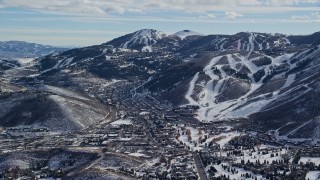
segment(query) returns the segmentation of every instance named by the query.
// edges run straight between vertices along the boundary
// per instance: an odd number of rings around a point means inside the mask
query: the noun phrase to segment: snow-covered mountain
[[[131,33],[115,39],[104,44],[111,45],[116,48],[122,48],[136,50],[142,52],[152,52],[153,49],[159,50],[180,51],[189,52],[193,54],[198,51],[224,51],[231,50],[258,51],[276,48],[280,48],[296,46],[316,44],[320,43],[316,38],[319,37],[319,33],[315,33],[307,36],[290,36],[282,34],[259,33],[255,32],[242,32],[232,35],[205,35],[189,30],[184,30],[170,35],[153,29],[144,29]]]
[[[30,43],[22,41],[3,41],[5,42],[0,42],[0,58],[24,58],[28,57],[31,58],[44,56],[54,52],[61,52],[66,50],[69,48],[64,48],[51,46],[38,44],[34,43]]]
[[[163,32],[152,29],[143,29],[130,34],[129,34],[113,40],[107,44],[111,44],[121,48],[126,48],[124,49],[130,48],[139,50],[143,52],[152,52],[152,46],[156,44],[157,42],[158,41],[167,36],[167,34]]]
[[[242,32],[232,35],[200,35],[193,32],[182,31],[176,35],[170,35],[154,30],[143,29],[115,39],[109,42],[99,45],[69,50],[62,53],[51,54],[37,59],[29,77],[27,73],[21,78],[13,77],[20,82],[37,80],[51,83],[66,82],[77,90],[83,88],[82,92],[87,92],[89,84],[113,84],[114,79],[123,82],[137,83],[141,85],[135,91],[146,91],[157,97],[170,102],[175,106],[194,105],[199,107],[195,117],[200,121],[205,122],[244,120],[250,124],[248,128],[254,128],[263,131],[277,130],[280,138],[297,137],[297,133],[308,127],[312,135],[300,135],[304,137],[320,137],[315,130],[320,127],[314,118],[320,115],[319,92],[320,76],[319,72],[320,54],[320,33],[303,36],[289,36],[281,34],[274,34],[250,32]],[[10,70],[5,70],[4,74],[12,74]],[[59,99],[55,98],[55,103],[61,103]],[[13,68],[13,64],[5,64]],[[95,80],[90,80],[85,77],[90,77]],[[81,119],[76,121],[84,123]],[[35,74],[34,69],[38,70]]]
[[[207,65],[200,71],[196,72],[189,83],[189,88],[185,97],[189,102],[186,104],[196,105],[200,107],[198,114],[199,119],[205,121],[217,121],[226,119],[241,118],[248,118],[252,114],[260,112],[268,107],[270,103],[275,102],[294,92],[299,86],[305,86],[306,93],[310,90],[316,90],[307,88],[306,84],[307,78],[304,74],[307,69],[312,70],[317,63],[320,63],[320,49],[318,46],[298,53],[282,53],[279,55],[270,56],[262,53],[248,51],[247,53],[235,52],[217,56],[211,59]],[[312,75],[319,74],[315,70]],[[298,96],[303,96],[303,93]]]

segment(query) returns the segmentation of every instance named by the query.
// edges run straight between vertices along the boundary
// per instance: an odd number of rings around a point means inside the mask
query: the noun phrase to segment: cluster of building
[[[120,81],[114,81],[112,86],[87,87],[87,93],[99,98],[106,104],[114,109],[115,114],[111,116],[111,122],[90,126],[78,132],[66,133],[51,132],[49,128],[23,126],[3,129],[0,135],[0,153],[6,153],[14,151],[31,151],[36,149],[67,148],[100,148],[105,152],[122,154],[148,162],[155,161],[154,163],[137,168],[121,168],[114,172],[144,179],[202,179],[273,179],[279,179],[295,177],[305,177],[308,172],[320,170],[320,149],[315,147],[303,148],[296,146],[284,147],[275,140],[272,135],[253,131],[246,131],[241,127],[236,126],[239,121],[208,123],[210,122],[199,122],[195,117],[198,106],[190,106],[172,107],[169,103],[152,96],[141,88],[142,81],[136,84]],[[44,168],[42,172],[47,172]]]

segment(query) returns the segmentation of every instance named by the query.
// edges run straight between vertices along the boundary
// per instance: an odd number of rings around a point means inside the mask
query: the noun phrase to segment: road
[[[153,144],[151,145],[157,145],[155,146],[161,147],[161,144],[160,144],[155,140],[151,134],[150,129],[148,129],[148,123],[146,119],[144,118],[139,118],[139,121],[143,121],[145,125],[144,129],[146,133],[147,138],[151,141],[148,141]]]
[[[208,180],[208,179],[205,172],[205,168],[199,154],[197,153],[193,153],[193,155],[195,162],[198,172],[200,180]]]

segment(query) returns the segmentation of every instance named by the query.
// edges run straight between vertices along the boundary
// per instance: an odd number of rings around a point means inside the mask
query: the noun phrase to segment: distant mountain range
[[[26,42],[22,41],[7,41],[1,42],[0,40],[0,57],[3,58],[27,58],[25,57],[31,58],[44,56],[54,52],[60,52],[70,49],[68,48],[51,46],[47,45],[43,45],[39,44]]]
[[[279,34],[258,33],[250,32],[242,32],[232,35],[205,35],[189,30],[184,30],[173,34],[169,34],[159,31],[152,29],[144,29],[128,34],[110,41],[106,43],[115,47],[132,49],[140,51],[154,47],[155,48],[163,48],[171,43],[181,49],[184,48],[184,49],[197,50],[193,48],[203,48],[200,50],[244,50],[249,51],[258,50],[262,50],[274,48],[280,48],[285,46],[306,45],[312,45],[319,44],[320,42],[319,40],[320,32],[315,33],[311,35],[298,36]]]
[[[95,81],[90,82],[119,80],[127,82],[144,82],[134,91],[138,92],[147,92],[157,97],[170,102],[175,106],[194,105],[199,107],[196,118],[203,122],[211,122],[235,120],[246,120],[246,128],[269,133],[276,133],[279,140],[290,138],[320,138],[318,116],[320,116],[320,68],[320,31],[310,35],[298,36],[290,36],[282,34],[274,34],[250,32],[242,32],[232,35],[205,35],[188,30],[184,30],[173,34],[168,34],[152,29],[144,29],[120,37],[100,45],[73,49],[58,53],[48,55],[37,59],[32,73],[24,72],[24,76],[17,81],[22,82],[28,82],[38,80],[48,83],[61,82],[69,82],[68,86],[80,88],[89,86],[83,86],[86,77],[96,77]],[[9,118],[18,119],[3,112],[4,116],[0,116],[0,125],[19,125],[21,122],[8,123]],[[42,115],[40,119],[33,119],[30,123],[42,121],[46,118]]]

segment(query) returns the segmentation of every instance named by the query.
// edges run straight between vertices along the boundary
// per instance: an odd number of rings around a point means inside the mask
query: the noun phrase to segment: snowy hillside
[[[303,104],[299,104],[310,97],[317,96],[319,83],[317,66],[320,62],[320,48],[319,46],[297,53],[284,53],[278,56],[270,56],[256,52],[254,56],[250,50],[247,54],[232,53],[215,57],[204,67],[202,71],[195,73],[189,82],[189,86],[186,92],[185,97],[187,104],[198,106],[200,108],[197,112],[197,119],[204,122],[217,121],[222,121],[241,118],[252,119],[263,124],[262,128],[282,128],[280,134],[286,137],[306,137],[302,130],[312,129],[312,127],[320,128],[316,120],[312,120],[313,116],[318,114],[309,108],[318,108],[318,105],[308,101]],[[312,130],[308,137],[315,137],[320,138],[319,133]],[[301,122],[301,117],[311,120],[306,123]],[[284,130],[289,123],[291,128]],[[281,110],[289,106],[292,108]],[[271,124],[269,123],[273,121],[277,123]],[[272,112],[278,112],[276,115]],[[280,112],[283,115],[279,116]]]
[[[167,34],[163,32],[152,29],[143,29],[124,36],[113,40],[112,41],[107,43],[107,44],[111,44],[116,46],[120,48],[128,49],[135,49],[144,52],[152,52],[152,46],[156,44],[158,41],[167,36]]]
[[[109,120],[108,114],[110,109],[105,108],[105,106],[100,103],[85,96],[63,88],[51,86],[39,87],[39,90],[43,92],[38,94],[26,93],[17,97],[11,97],[3,98],[0,104],[0,125],[5,127],[16,126],[46,127],[51,129],[53,131],[70,131],[79,130],[102,121],[108,122]],[[20,90],[12,89],[16,92]],[[13,115],[12,112],[16,112]]]
[[[290,102],[302,101],[305,106],[318,106],[314,104],[307,103],[306,95],[312,97],[317,95],[317,91],[319,54],[319,46],[316,45],[318,34],[303,36],[288,36],[280,34],[274,34],[247,32],[242,32],[232,35],[204,35],[191,31],[179,31],[174,37],[159,31],[150,29],[144,29],[123,36],[106,43],[99,45],[69,50],[62,53],[55,53],[27,62],[0,60],[3,76],[16,80],[20,83],[31,82],[47,82],[54,83],[51,87],[68,86],[76,92],[80,91],[94,98],[99,97],[105,103],[113,100],[105,97],[105,90],[115,86],[126,87],[124,92],[147,92],[171,103],[175,106],[192,105],[199,106],[195,118],[203,122],[221,121],[239,119],[254,120],[263,124],[270,121],[285,122],[276,124],[272,127],[263,126],[267,129],[279,128],[288,123],[295,123],[292,130],[320,114],[299,105],[285,111],[280,110]],[[84,99],[76,99],[49,91],[54,94],[49,96],[50,103],[58,104],[63,109],[69,109],[67,114],[75,119],[78,124],[84,124],[83,127],[97,122],[86,116],[89,124],[78,117],[76,109],[83,109],[84,112],[89,111],[98,121],[102,121],[103,113],[93,111],[87,106],[93,101]],[[285,113],[285,117],[294,117],[282,120],[270,115],[276,110]],[[99,90],[87,88],[93,86],[100,86],[104,84]],[[71,103],[77,103],[80,107],[72,107]],[[263,117],[269,117],[268,121]],[[295,135],[292,131],[291,136]],[[316,132],[312,133],[318,136]]]
[[[287,73],[293,70],[299,63],[297,62],[291,64],[290,61],[294,54],[285,54],[275,57],[267,56],[260,54],[256,54],[254,58],[249,58],[250,54],[243,56],[237,53],[235,54],[229,54],[213,58],[208,65],[204,67],[202,76],[206,76],[208,80],[199,79],[199,73],[196,73],[191,82],[185,98],[193,105],[198,105],[201,107],[199,111],[199,119],[206,121],[221,120],[231,118],[246,118],[251,114],[259,111],[270,102],[278,98],[278,94],[281,89],[289,88],[294,82],[296,74],[292,74],[288,75]],[[280,87],[274,91],[274,96],[267,98],[263,98],[263,96],[273,92],[267,85],[269,81],[278,81]],[[193,93],[195,86],[201,87],[200,93],[196,94]],[[314,58],[314,56],[318,56],[317,51],[304,58]],[[268,61],[267,63],[260,65],[258,60],[264,60]]]

